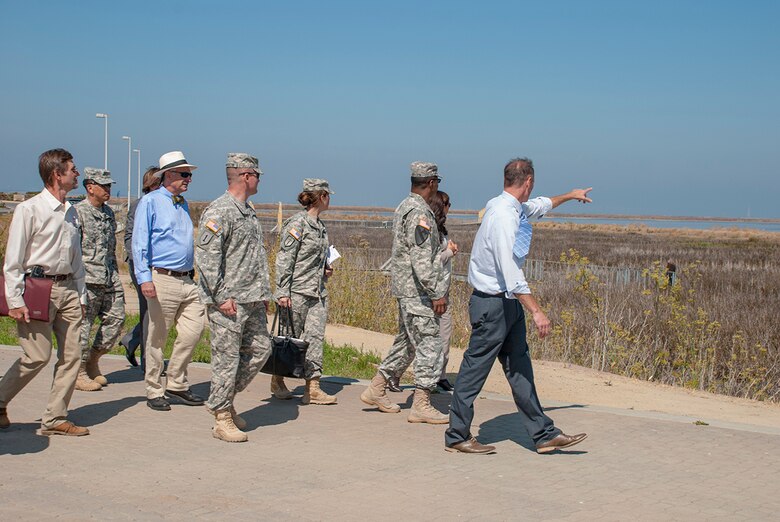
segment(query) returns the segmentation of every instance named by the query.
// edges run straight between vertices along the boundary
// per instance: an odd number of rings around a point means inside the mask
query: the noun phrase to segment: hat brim
[[[185,163],[186,164],[181,164],[167,167],[161,170],[157,171],[154,175],[154,177],[161,178],[164,173],[168,171],[173,169],[184,168],[188,167],[194,170],[198,168],[197,166]]]

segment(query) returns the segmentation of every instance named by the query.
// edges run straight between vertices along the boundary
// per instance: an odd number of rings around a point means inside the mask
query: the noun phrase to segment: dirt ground
[[[704,422],[720,421],[724,423],[745,424],[780,429],[780,405],[730,397],[638,380],[598,371],[579,366],[554,362],[536,360],[534,364],[536,386],[543,404],[547,401],[656,413],[695,418]],[[341,325],[329,324],[326,329],[326,337],[332,344],[339,345],[349,344],[365,351],[372,351],[384,356],[392,345],[393,336]],[[493,369],[484,388],[484,392],[510,396],[511,392],[498,363]],[[461,363],[463,350],[453,349],[450,354],[448,373],[455,374]]]

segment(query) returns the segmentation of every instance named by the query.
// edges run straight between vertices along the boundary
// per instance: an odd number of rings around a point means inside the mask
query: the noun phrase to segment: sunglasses
[[[185,172],[173,171],[169,171],[173,174],[179,174],[182,178],[186,179],[191,177],[192,176],[192,172]]]

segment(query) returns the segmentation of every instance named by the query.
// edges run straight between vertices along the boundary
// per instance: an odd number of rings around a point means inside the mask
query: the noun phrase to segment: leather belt
[[[472,293],[477,297],[486,298],[501,297],[505,297],[505,293],[490,294],[483,292],[474,289]]]
[[[63,281],[68,279],[71,278],[71,274],[65,274],[49,275],[45,274],[41,277],[43,278],[52,280],[56,282]]]
[[[180,277],[191,276],[191,271],[182,272],[156,267],[152,267],[153,270],[161,274],[176,277]]]

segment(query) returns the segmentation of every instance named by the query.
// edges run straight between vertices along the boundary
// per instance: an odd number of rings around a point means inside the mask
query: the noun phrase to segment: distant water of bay
[[[650,218],[644,219],[640,217],[622,218],[618,217],[598,218],[567,216],[551,216],[545,218],[545,221],[586,224],[605,224],[625,226],[636,225],[641,225],[653,228],[678,228],[701,229],[735,228],[744,229],[753,229],[774,232],[780,232],[780,222],[774,221],[722,221],[706,219],[700,220],[692,219],[680,220],[657,218]]]

